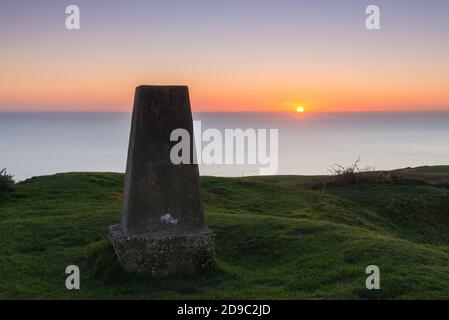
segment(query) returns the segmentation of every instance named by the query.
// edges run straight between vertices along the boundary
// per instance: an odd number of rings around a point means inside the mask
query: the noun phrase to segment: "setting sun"
[[[296,112],[299,113],[304,113],[305,111],[304,107],[300,106],[299,105],[296,109]]]

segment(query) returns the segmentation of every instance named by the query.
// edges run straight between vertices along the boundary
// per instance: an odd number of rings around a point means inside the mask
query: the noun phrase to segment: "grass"
[[[33,178],[17,184],[13,192],[0,193],[0,298],[88,299],[99,298],[126,299],[421,299],[449,299],[449,188],[420,178],[388,183],[376,182],[317,190],[305,187],[313,177],[285,176],[235,178],[201,177],[207,224],[216,234],[216,269],[210,273],[193,277],[147,278],[125,274],[116,261],[113,250],[107,240],[107,227],[120,221],[122,201],[123,175],[115,173],[69,173]],[[72,264],[79,265],[81,272],[81,290],[68,291],[65,287],[65,267]],[[368,291],[365,287],[365,268],[372,264],[379,265],[381,272],[381,290]],[[442,167],[403,169],[414,177],[418,175],[449,178],[449,167]]]

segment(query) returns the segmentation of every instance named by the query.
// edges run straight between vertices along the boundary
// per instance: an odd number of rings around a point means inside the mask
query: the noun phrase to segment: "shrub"
[[[360,166],[360,156],[351,166],[344,166],[337,163],[328,169],[331,176],[312,181],[309,185],[310,188],[315,189],[324,189],[328,187],[339,187],[358,183],[381,182],[392,182],[396,179],[390,172],[380,171],[376,171],[374,167],[369,166],[363,167]]]
[[[360,157],[351,165],[346,167],[338,164],[333,165],[332,167],[328,168],[328,170],[336,182],[343,184],[348,184],[360,182],[364,182],[376,180],[383,178],[384,172],[376,172],[374,167],[368,166],[364,167],[360,167]]]
[[[8,174],[5,168],[0,171],[0,192],[7,191],[12,191],[14,187],[15,182],[12,175]]]

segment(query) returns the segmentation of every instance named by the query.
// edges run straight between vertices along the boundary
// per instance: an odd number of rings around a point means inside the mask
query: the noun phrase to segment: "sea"
[[[193,114],[194,121],[201,121],[202,131],[210,128],[217,129],[224,134],[224,129],[263,130],[278,129],[276,175],[316,175],[327,174],[334,164],[349,166],[360,157],[360,165],[374,167],[379,170],[387,170],[408,167],[449,164],[449,112],[374,112],[352,113],[306,113],[302,114],[284,113],[231,112],[219,113],[206,112]],[[131,120],[131,113],[21,113],[1,112],[0,117],[0,170],[4,168],[19,181],[35,176],[49,175],[64,172],[125,172]],[[261,163],[245,164],[199,164],[200,175],[235,177],[261,175]],[[275,150],[272,146],[268,145],[269,151]]]

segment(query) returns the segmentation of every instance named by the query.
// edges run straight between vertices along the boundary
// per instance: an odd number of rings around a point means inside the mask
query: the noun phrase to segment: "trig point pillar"
[[[110,227],[109,237],[119,261],[126,271],[140,274],[159,275],[186,274],[206,271],[212,267],[214,247],[212,233],[205,225],[200,189],[198,166],[191,161],[187,164],[173,164],[170,157],[171,148],[179,141],[171,141],[170,137],[173,130],[183,129],[190,134],[190,153],[192,161],[195,150],[193,140],[193,127],[188,90],[186,86],[140,86],[136,89],[129,144],[125,181],[123,217],[121,223]]]

